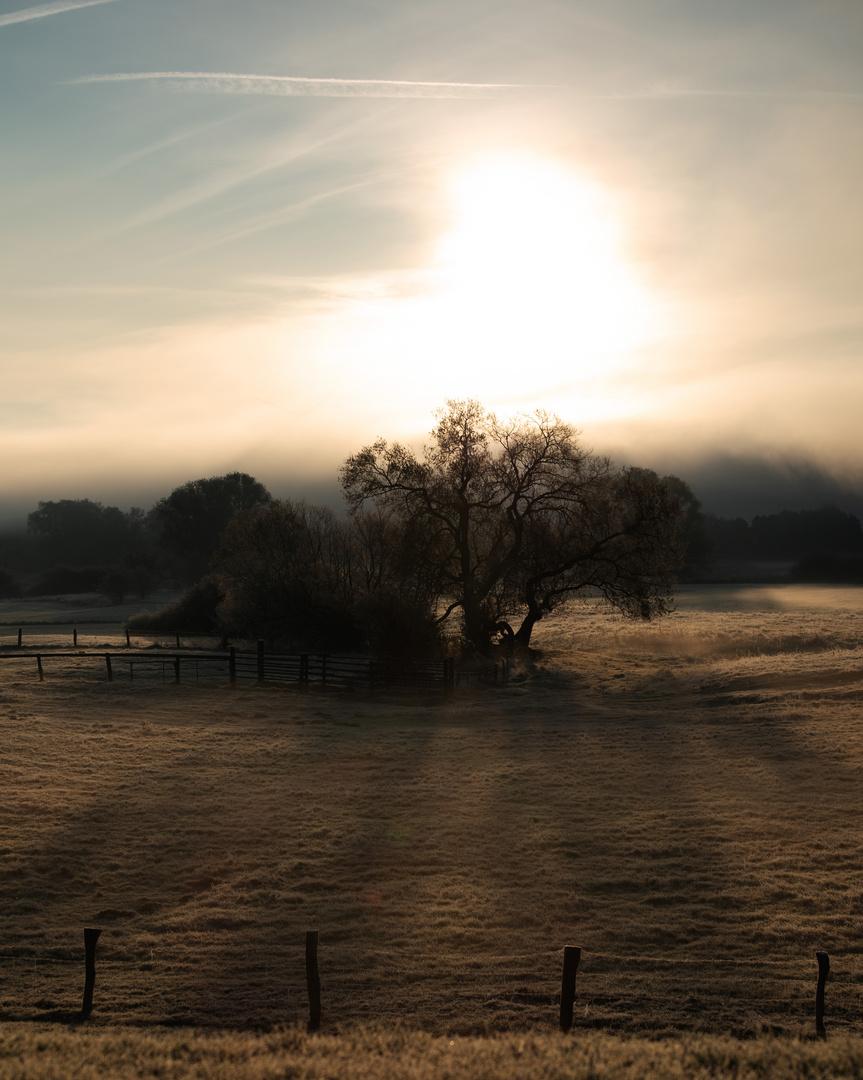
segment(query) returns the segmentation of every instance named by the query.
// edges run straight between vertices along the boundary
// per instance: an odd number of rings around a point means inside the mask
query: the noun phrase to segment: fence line
[[[173,683],[180,683],[183,665],[195,664],[195,681],[200,681],[200,664],[216,665],[212,677],[223,675],[225,667],[231,686],[243,681],[259,684],[294,685],[305,692],[312,686],[350,690],[367,689],[372,693],[404,690],[451,693],[460,685],[491,683],[504,679],[507,674],[507,662],[495,662],[473,668],[457,668],[453,657],[432,661],[410,660],[394,657],[299,653],[295,654],[267,653],[262,640],[255,651],[241,650],[231,647],[226,651],[106,650],[102,649],[48,650],[35,653],[0,653],[0,661],[36,661],[39,681],[44,681],[47,661],[54,659],[84,660],[98,658],[105,663],[107,681],[114,681],[114,663],[128,664],[130,681],[137,666],[161,664],[164,682],[166,665],[173,665]]]
[[[549,1004],[560,1003],[560,1029],[566,1033],[573,1027],[573,1008],[576,998],[576,977],[583,951],[578,946],[567,945],[552,950],[483,958],[488,961],[495,960],[543,959],[563,956],[561,994],[533,994],[532,999],[547,999]],[[312,1031],[319,1027],[321,1014],[321,985],[318,970],[318,930],[305,932],[305,945],[285,946],[270,954],[264,969],[269,973],[269,962],[277,956],[297,955],[304,948],[306,977],[310,1012],[309,1027]],[[96,945],[102,933],[101,929],[87,927],[84,931],[85,955],[85,985],[81,1019],[87,1019],[91,1013],[95,980]],[[829,955],[819,950],[816,954],[818,970],[815,1000],[815,1025],[817,1038],[827,1038],[824,1022],[825,1004],[825,984],[830,971]],[[16,960],[29,967],[44,964],[80,965],[80,959],[0,953],[0,960]],[[112,969],[129,963],[129,959],[120,955],[110,956],[113,951],[109,945],[107,964],[102,959],[101,964]],[[368,950],[334,945],[322,949],[328,955]],[[593,954],[597,956],[644,963],[656,958],[638,957],[613,957],[609,954]],[[701,964],[734,963],[740,968],[741,961],[705,959]],[[671,964],[688,962],[671,958],[659,958]],[[759,966],[774,966],[777,962],[759,961]],[[398,955],[397,950],[386,950],[386,956]],[[465,954],[452,953],[447,955],[465,958]],[[505,977],[506,972],[495,972],[498,977]],[[172,970],[177,963],[171,960]]]

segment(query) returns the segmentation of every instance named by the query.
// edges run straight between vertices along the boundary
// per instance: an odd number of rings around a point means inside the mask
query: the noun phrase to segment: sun
[[[607,195],[556,161],[509,153],[480,159],[455,172],[450,182],[452,227],[440,241],[437,254],[443,298],[450,309],[450,327],[460,338],[525,363],[540,363],[549,374],[569,379],[598,364],[611,365],[654,331],[657,311],[645,289],[639,284],[624,254],[621,233]]]
[[[441,177],[442,198],[434,215],[438,233],[425,265],[351,282],[336,310],[326,314],[326,328],[315,322],[317,348],[316,377],[322,386],[351,385],[350,409],[360,400],[384,416],[398,415],[406,427],[424,423],[429,412],[447,398],[472,397],[501,412],[540,407],[577,418],[580,424],[618,420],[641,412],[648,405],[632,374],[645,364],[646,348],[664,335],[664,308],[642,283],[627,252],[623,216],[606,190],[580,175],[566,161],[512,152],[468,159]]]

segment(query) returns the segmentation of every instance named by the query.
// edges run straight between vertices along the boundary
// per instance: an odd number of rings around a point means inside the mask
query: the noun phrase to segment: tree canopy
[[[224,627],[232,632],[277,638],[293,647],[331,649],[373,648],[391,653],[429,649],[436,637],[430,594],[420,566],[405,547],[405,536],[384,513],[359,513],[347,520],[325,507],[287,500],[273,500],[267,504],[237,514],[224,531],[214,563],[214,576],[223,598],[218,613]]]
[[[46,560],[59,560],[75,564],[95,564],[114,561],[140,545],[145,515],[142,510],[133,507],[127,514],[113,506],[107,506],[89,499],[64,499],[56,501],[40,501],[36,510],[28,515],[27,524],[28,532],[40,540]]]
[[[503,421],[472,400],[447,402],[420,457],[402,445],[381,439],[346,460],[339,476],[352,514],[369,505],[390,515],[414,541],[413,557],[435,584],[441,621],[459,616],[466,644],[483,652],[497,636],[527,647],[535,624],[571,597],[593,591],[631,617],[651,618],[669,610],[672,588],[680,561],[681,500],[666,481],[645,470],[615,469],[609,460],[581,447],[573,428],[544,411]]]
[[[223,476],[198,479],[185,483],[155,504],[151,512],[160,530],[159,543],[183,561],[193,579],[204,573],[218,545],[221,533],[237,513],[268,503],[272,498],[265,486],[247,473],[234,472]]]

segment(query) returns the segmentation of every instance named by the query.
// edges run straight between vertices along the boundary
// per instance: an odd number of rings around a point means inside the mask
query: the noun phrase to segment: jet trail
[[[478,83],[292,77],[225,73],[183,72],[144,72],[86,76],[70,79],[70,83],[111,83],[131,81],[160,80],[180,88],[217,93],[254,94],[286,96],[401,98],[485,98],[509,94],[516,91],[536,88],[526,84]]]
[[[55,0],[53,2],[26,9],[0,16],[0,26],[3,26],[45,17],[71,10],[78,9],[105,3],[114,2],[114,0]]]

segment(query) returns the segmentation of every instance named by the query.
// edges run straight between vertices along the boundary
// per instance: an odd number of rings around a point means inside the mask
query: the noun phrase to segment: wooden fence
[[[127,675],[130,680],[145,678],[174,682],[228,681],[232,685],[248,683],[290,686],[306,691],[313,687],[347,690],[367,690],[371,693],[414,692],[450,694],[460,685],[494,683],[507,677],[507,662],[490,663],[469,668],[457,668],[453,658],[421,662],[401,658],[324,654],[289,654],[266,652],[262,640],[254,651],[231,647],[225,651],[142,649],[102,650],[46,650],[38,653],[0,653],[0,661],[35,662],[38,679],[43,682],[55,660],[83,662],[96,660],[103,664],[107,681],[113,681],[118,674]]]

